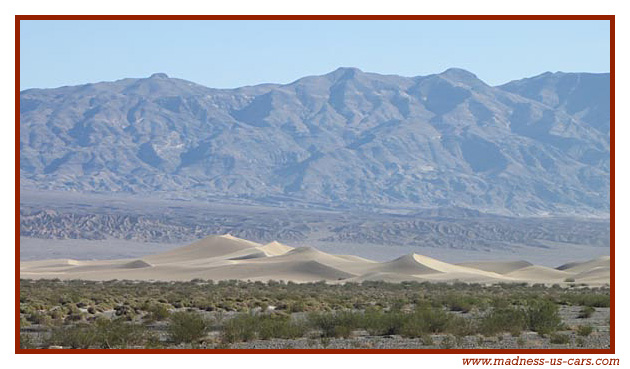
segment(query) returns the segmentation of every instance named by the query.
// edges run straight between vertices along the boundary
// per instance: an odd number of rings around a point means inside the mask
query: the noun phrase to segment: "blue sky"
[[[169,76],[190,80],[210,87],[227,88],[270,82],[288,83],[302,76],[324,74],[341,66],[356,67],[368,72],[414,76],[438,73],[450,67],[468,69],[491,86],[549,71],[582,72],[609,72],[609,21],[21,21],[20,44],[21,89],[54,87],[134,77],[147,77],[154,72],[166,72]]]

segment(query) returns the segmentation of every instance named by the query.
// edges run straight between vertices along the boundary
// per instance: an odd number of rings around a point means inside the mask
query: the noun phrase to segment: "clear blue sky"
[[[407,76],[425,75],[440,72],[450,67],[459,67],[469,70],[491,85],[495,85],[549,71],[582,72],[609,72],[609,21],[21,21],[21,88],[54,87],[134,77],[146,77],[155,72],[165,72],[170,76],[189,80],[211,87],[226,88],[270,82],[287,83],[306,75],[324,74],[342,66],[359,68],[364,71]]]

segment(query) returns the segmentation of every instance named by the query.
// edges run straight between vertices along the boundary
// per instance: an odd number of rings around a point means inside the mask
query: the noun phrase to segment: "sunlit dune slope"
[[[451,264],[418,254],[408,254],[386,262],[378,262],[351,255],[332,255],[310,247],[291,247],[275,241],[264,245],[227,235],[207,237],[194,243],[165,252],[136,259],[86,261],[62,259],[24,262],[20,264],[21,278],[37,279],[42,278],[99,280],[125,279],[136,280],[182,281],[195,279],[216,280],[256,280],[260,281],[279,280],[301,282],[325,281],[331,283],[374,281],[402,282],[407,281],[430,282],[461,282],[491,284],[503,282],[526,283],[584,283],[590,285],[602,285],[610,282],[610,258],[606,256],[583,262],[568,263],[556,269],[534,265],[525,261],[485,261]]]

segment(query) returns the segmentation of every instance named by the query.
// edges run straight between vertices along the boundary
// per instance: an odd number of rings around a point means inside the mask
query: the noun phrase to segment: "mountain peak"
[[[439,74],[444,77],[445,77],[454,81],[462,82],[479,81],[478,77],[474,74],[464,69],[458,68],[450,68]]]
[[[362,70],[358,68],[354,67],[340,67],[331,73],[362,73]]]
[[[358,75],[363,73],[360,69],[353,67],[340,67],[338,68],[332,72],[328,73],[327,75],[332,77],[336,79],[350,79],[354,78]]]
[[[167,79],[170,77],[165,73],[154,73],[148,78],[153,79]]]

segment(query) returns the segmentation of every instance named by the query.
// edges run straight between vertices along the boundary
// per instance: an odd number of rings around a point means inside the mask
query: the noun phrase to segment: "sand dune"
[[[591,282],[598,283],[606,283],[607,280],[609,280],[610,272],[610,267],[598,267],[579,273],[573,277],[577,283],[587,283]]]
[[[392,261],[383,263],[375,266],[374,269],[382,273],[394,273],[406,275],[415,275],[436,274],[443,273],[440,270],[431,268],[431,267],[417,260],[415,254],[408,254]]]
[[[276,256],[284,254],[294,249],[295,248],[280,243],[276,241],[273,241],[273,242],[266,244],[263,246],[257,247],[262,251],[268,256]]]
[[[255,251],[241,255],[228,258],[228,260],[245,260],[252,259],[263,258],[268,256],[265,252],[261,251]]]
[[[186,246],[182,247],[160,254],[146,257],[146,260],[153,263],[159,263],[183,261],[195,259],[199,259],[214,258],[234,253],[243,250],[263,246],[257,243],[237,238],[230,235],[222,235],[220,236],[210,236]]]
[[[602,285],[610,281],[610,260],[607,256],[584,262],[568,263],[556,269],[533,265],[525,261],[486,261],[451,264],[418,254],[408,254],[387,262],[378,262],[351,255],[332,255],[310,247],[291,247],[275,241],[264,245],[227,235],[207,237],[194,243],[162,253],[137,259],[86,261],[63,259],[23,262],[20,266],[21,278],[48,278],[102,280],[120,279],[139,280],[189,280],[197,278],[209,280],[280,280],[300,282],[326,281],[332,283],[371,281],[401,282],[405,281],[434,282],[462,282],[492,284],[502,282],[551,283],[585,283],[591,285]]]
[[[456,265],[472,268],[500,274],[506,274],[525,267],[532,266],[532,264],[526,261],[520,260],[516,261],[485,261],[473,262],[459,263]]]
[[[558,267],[557,269],[569,272],[576,273],[587,271],[594,268],[599,267],[610,267],[610,256],[603,256],[598,258],[591,260],[583,262],[576,262],[568,263]]]
[[[506,274],[509,277],[527,280],[540,281],[542,282],[549,281],[559,282],[572,277],[572,274],[567,272],[547,267],[533,265],[527,267],[516,270]]]
[[[122,268],[129,268],[133,269],[138,268],[143,268],[152,267],[153,265],[143,260],[135,260],[128,263],[122,265]]]
[[[21,263],[21,271],[24,270],[50,269],[57,268],[67,268],[73,266],[80,265],[80,261],[75,260],[71,259],[53,259],[49,260],[33,261],[26,263]]]

